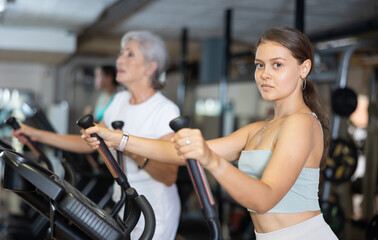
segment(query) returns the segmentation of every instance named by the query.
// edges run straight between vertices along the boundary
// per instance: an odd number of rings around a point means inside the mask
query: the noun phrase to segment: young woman
[[[118,83],[116,79],[117,70],[114,66],[106,65],[97,66],[94,71],[94,82],[95,88],[102,91],[97,99],[94,109],[92,106],[87,106],[84,111],[84,114],[93,114],[94,116],[95,122],[100,123],[107,108],[113,100],[117,90]]]
[[[121,52],[117,60],[117,82],[125,86],[127,90],[118,92],[104,114],[101,125],[111,129],[111,122],[122,120],[125,124],[123,130],[136,136],[155,139],[168,140],[173,137],[173,132],[168,125],[170,120],[179,116],[179,108],[159,91],[163,86],[162,79],[168,64],[168,54],[164,43],[161,38],[149,32],[138,31],[125,33],[121,41]],[[125,152],[124,160],[126,168],[126,172],[130,185],[147,198],[154,210],[156,221],[154,239],[158,240],[163,239],[171,240],[175,238],[180,216],[180,200],[175,182],[177,177],[178,166],[154,161],[154,156],[147,157]],[[24,125],[13,134],[22,140],[22,135],[27,135],[33,140],[66,150],[81,153],[87,153],[93,151],[79,135],[61,135],[36,129]],[[139,222],[131,233],[131,239],[139,239],[144,229],[144,221],[142,216]],[[120,197],[120,187],[115,184],[113,198],[117,202]]]
[[[314,53],[309,39],[299,31],[286,27],[275,27],[263,33],[257,45],[255,61],[255,79],[263,99],[274,102],[274,118],[269,121],[256,122],[240,129],[226,137],[205,141],[199,129],[183,129],[177,132],[170,142],[154,141],[133,136],[129,136],[125,151],[151,157],[159,161],[181,164],[188,158],[197,159],[204,168],[208,170],[229,194],[239,203],[247,208],[254,224],[257,239],[276,239],[285,240],[308,239],[338,239],[323,219],[318,202],[318,194],[320,169],[325,163],[328,145],[329,131],[326,117],[322,110],[319,97],[314,86],[307,78],[311,71]],[[122,134],[97,126],[83,131],[82,136],[92,148],[97,148],[98,140],[90,137],[89,133],[97,133],[112,147],[118,148]],[[239,159],[239,169],[228,162]]]

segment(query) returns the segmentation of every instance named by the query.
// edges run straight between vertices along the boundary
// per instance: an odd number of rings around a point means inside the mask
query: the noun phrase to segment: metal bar
[[[186,94],[186,85],[188,81],[187,72],[187,67],[188,59],[187,61],[188,55],[187,57],[188,47],[188,32],[187,28],[183,28],[182,30],[181,41],[181,60],[180,69],[182,76],[182,80],[179,84],[177,90],[177,99],[178,105],[182,113],[184,111],[184,107]]]
[[[304,0],[296,0],[296,6],[295,23],[295,28],[300,31],[303,32],[304,32],[304,17],[305,7]]]
[[[337,81],[336,82],[336,88],[345,88],[347,84],[347,80],[349,65],[351,57],[355,52],[357,50],[363,47],[371,47],[378,46],[378,42],[376,41],[362,41],[352,45],[343,52],[342,57],[341,64],[339,65]],[[338,136],[340,122],[339,117],[334,115],[332,123],[332,137],[335,138]]]
[[[224,124],[225,110],[227,103],[227,82],[229,75],[229,65],[230,59],[231,53],[230,55],[231,35],[231,24],[232,10],[227,8],[225,16],[224,49],[224,56],[223,75],[220,79],[219,84],[219,97],[221,106],[220,123],[220,136],[222,137],[224,133]]]

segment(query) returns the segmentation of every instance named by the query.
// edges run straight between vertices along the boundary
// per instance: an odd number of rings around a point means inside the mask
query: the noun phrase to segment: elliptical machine
[[[114,181],[108,170],[99,172],[85,170],[81,167],[77,166],[78,159],[77,154],[72,154],[68,152],[57,149],[55,150],[62,152],[65,159],[57,161],[58,159],[53,160],[46,156],[40,145],[32,141],[29,137],[25,136],[26,140],[25,144],[32,153],[34,153],[32,159],[53,172],[62,179],[69,183],[76,188],[82,193],[96,203],[100,208],[104,208],[110,203],[111,197],[111,188],[103,195],[103,188],[109,186]],[[40,239],[44,238],[49,227],[49,221],[32,207],[22,204],[23,215],[9,215],[1,225],[1,234],[6,236],[7,239],[12,240],[25,239],[25,235],[29,239]],[[36,110],[33,118],[39,122],[42,128],[49,131],[56,132],[42,112]],[[10,117],[3,122],[15,130],[21,128],[18,122],[14,117]],[[14,150],[11,145],[1,141],[2,150]],[[102,186],[99,189],[98,185]],[[86,170],[88,167],[84,167]],[[30,113],[28,116],[31,117]],[[116,211],[117,209],[112,210]]]
[[[155,218],[153,210],[147,200],[143,195],[139,195],[136,190],[130,187],[127,178],[124,174],[101,138],[96,136],[100,142],[100,147],[98,150],[115,180],[121,187],[126,197],[127,211],[126,220],[122,221],[116,214],[114,218],[99,207],[69,183],[64,180],[60,180],[54,173],[41,166],[36,162],[10,150],[1,150],[0,157],[5,163],[4,184],[4,188],[15,192],[30,205],[42,214],[45,218],[49,219],[50,225],[49,239],[114,239],[130,239],[130,234],[138,221],[141,213],[143,213],[145,220],[145,228],[140,238],[144,240],[152,239],[155,229]],[[86,115],[77,121],[78,125],[83,128],[87,128],[93,125],[93,115]]]
[[[52,150],[52,156],[48,155],[50,160],[57,165],[61,165],[64,170],[64,178],[77,188],[101,207],[103,207],[111,202],[108,192],[112,189],[113,179],[107,168],[97,161],[97,154],[80,154],[49,146],[48,149]],[[44,111],[39,107],[23,102],[21,109],[26,117],[26,122],[37,127],[37,128],[52,132],[57,133],[56,129],[47,117]]]

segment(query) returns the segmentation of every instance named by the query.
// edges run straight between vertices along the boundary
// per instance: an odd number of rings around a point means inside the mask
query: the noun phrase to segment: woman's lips
[[[267,90],[272,88],[274,87],[268,84],[262,84],[261,87],[263,90]]]

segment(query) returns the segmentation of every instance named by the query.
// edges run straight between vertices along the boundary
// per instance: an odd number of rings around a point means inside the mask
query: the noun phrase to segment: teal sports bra
[[[105,105],[101,105],[101,103],[104,103],[107,97],[107,95],[105,94],[101,94],[98,99],[95,110],[94,111],[94,116],[97,123],[99,123],[102,121],[103,117],[104,114],[107,109],[113,100],[115,95],[114,92],[110,97],[108,101],[107,101]]]
[[[292,187],[279,203],[267,212],[269,213],[293,213],[320,210],[318,194],[320,170],[319,168],[308,168],[304,167],[298,177],[296,181]],[[254,178],[260,180],[264,171],[270,160],[273,152],[270,150],[253,150],[251,151],[242,151],[241,155],[238,162],[238,168],[245,173]],[[272,146],[279,129],[278,130],[272,141],[270,149]],[[248,211],[255,212],[254,210],[248,208]],[[315,117],[317,116],[313,113],[312,113]]]

